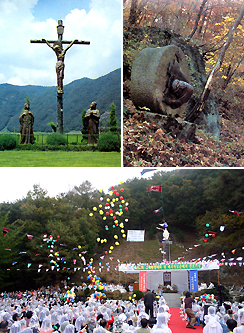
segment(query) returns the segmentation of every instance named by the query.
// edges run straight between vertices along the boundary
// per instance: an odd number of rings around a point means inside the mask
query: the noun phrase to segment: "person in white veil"
[[[15,323],[11,326],[10,330],[10,333],[19,333],[21,330],[21,325],[19,321],[18,321],[14,322]]]
[[[168,322],[167,316],[163,311],[162,313],[158,313],[157,318],[157,322],[154,326],[151,331],[153,333],[172,333],[171,329],[168,326],[167,322]]]
[[[216,312],[216,310],[214,306],[210,306],[208,309],[208,315],[205,316],[205,321],[206,325],[203,329],[203,333],[223,333],[223,329],[220,323],[219,323],[217,315],[215,314]]]
[[[206,325],[207,324],[209,320],[214,318],[215,320],[219,322],[219,319],[217,315],[216,314],[216,308],[214,306],[210,306],[208,309],[208,313],[209,314],[205,315],[204,320]]]
[[[79,316],[76,320],[75,322],[75,326],[76,332],[80,332],[82,326],[83,329],[83,327],[86,322],[85,318],[83,316]]]
[[[164,313],[166,315],[167,321],[169,320],[171,315],[170,315],[169,311],[168,313],[166,309],[165,311],[165,306],[161,305],[160,307],[159,305],[157,316],[157,318],[159,314]]]
[[[51,320],[49,317],[45,317],[43,321],[41,326],[40,333],[52,333],[53,331]]]
[[[65,327],[64,332],[65,333],[74,333],[75,331],[75,326],[73,324],[69,324]]]
[[[234,327],[233,333],[243,333],[244,331],[244,308],[243,308],[239,310],[238,313],[237,327],[235,329]]]

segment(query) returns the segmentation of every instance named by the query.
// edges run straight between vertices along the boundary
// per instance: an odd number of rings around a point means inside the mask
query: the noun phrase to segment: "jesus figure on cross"
[[[73,40],[65,49],[62,49],[62,42],[58,41],[55,41],[52,46],[46,39],[42,39],[42,41],[46,43],[55,53],[57,57],[56,69],[57,79],[57,93],[58,95],[63,94],[63,86],[64,72],[64,68],[65,66],[64,61],[65,55],[69,48],[77,41],[79,41],[77,39]]]

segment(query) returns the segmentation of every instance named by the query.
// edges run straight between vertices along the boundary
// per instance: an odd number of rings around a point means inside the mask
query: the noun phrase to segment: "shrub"
[[[108,134],[102,135],[99,138],[97,145],[98,150],[100,151],[107,152],[114,151],[118,151],[119,153],[121,144],[120,136],[115,134],[109,133]]]
[[[137,300],[141,300],[139,299],[144,298],[144,293],[141,291],[137,289],[133,291],[133,299],[134,298]],[[134,297],[135,294],[137,296]]]
[[[57,133],[53,133],[49,135],[48,134],[46,141],[47,145],[57,146],[61,145],[65,145],[66,143],[66,139],[64,135]]]
[[[4,135],[0,135],[0,150],[10,150],[15,149],[17,144],[16,139],[14,136],[5,134]]]

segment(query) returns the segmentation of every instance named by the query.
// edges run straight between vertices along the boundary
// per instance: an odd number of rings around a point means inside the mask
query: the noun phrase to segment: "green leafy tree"
[[[30,108],[30,100],[28,94],[26,96],[25,104],[26,102],[29,106]]]
[[[109,117],[109,122],[110,124],[109,131],[113,133],[118,133],[117,120],[116,122],[115,110],[116,108],[114,103],[111,103]]]

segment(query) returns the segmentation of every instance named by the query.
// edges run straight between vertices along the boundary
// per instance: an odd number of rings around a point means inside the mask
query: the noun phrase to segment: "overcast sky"
[[[94,79],[121,67],[122,22],[121,18],[122,8],[121,0],[0,0],[0,40],[1,44],[0,61],[0,83],[8,83],[16,85],[33,85],[56,86],[56,74],[55,70],[56,56],[52,49],[45,44],[31,44],[30,39],[38,39],[57,40],[57,21],[62,19],[64,27],[63,40],[71,40],[75,39],[89,41],[91,45],[74,45],[67,51],[65,59],[65,72],[64,85],[79,78],[88,77]]]
[[[87,180],[92,183],[93,187],[98,190],[103,189],[107,194],[109,187],[120,184],[120,182],[124,182],[128,179],[139,178],[148,178],[154,175],[155,171],[151,171],[141,176],[141,172],[144,168],[112,168],[106,167],[108,168],[1,168],[0,187],[0,202],[13,202],[19,199],[26,197],[27,192],[33,190],[33,185],[40,185],[42,189],[47,190],[50,197],[55,197],[61,193],[66,193],[70,190],[72,190],[74,186],[78,186]],[[158,168],[157,170],[171,171],[174,168]],[[151,184],[155,186],[159,184]]]

